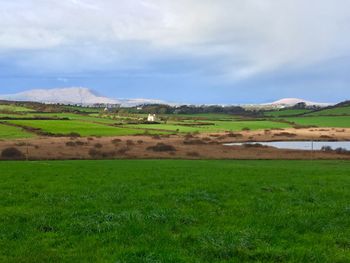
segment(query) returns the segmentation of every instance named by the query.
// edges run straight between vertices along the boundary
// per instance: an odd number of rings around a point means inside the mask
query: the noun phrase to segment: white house
[[[156,122],[157,119],[155,114],[149,114],[147,120],[149,122]]]

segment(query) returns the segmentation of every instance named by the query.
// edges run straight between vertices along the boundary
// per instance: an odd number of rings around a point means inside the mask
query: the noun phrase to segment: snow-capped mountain
[[[323,103],[308,101],[303,99],[295,98],[285,98],[274,102],[265,104],[266,105],[286,106],[290,107],[291,106],[293,106],[299,103],[304,103],[308,106],[328,106],[332,104],[327,103]]]
[[[89,106],[95,104],[120,104],[124,106],[133,106],[142,104],[161,103],[166,103],[160,100],[146,99],[114,99],[98,95],[94,92],[88,88],[76,87],[71,87],[69,88],[45,89],[36,89],[18,93],[5,95],[0,95],[0,99],[6,100],[17,101],[28,101],[45,103],[50,104],[60,103],[61,104],[76,104]]]

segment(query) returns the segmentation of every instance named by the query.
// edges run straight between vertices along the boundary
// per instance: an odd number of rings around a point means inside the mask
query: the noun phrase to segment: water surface
[[[224,144],[227,146],[241,146],[245,144],[260,144],[265,146],[274,147],[280,149],[302,150],[320,150],[325,146],[329,146],[333,149],[339,148],[343,148],[347,150],[350,150],[350,141],[279,141],[275,142],[260,142],[238,143],[234,143]]]

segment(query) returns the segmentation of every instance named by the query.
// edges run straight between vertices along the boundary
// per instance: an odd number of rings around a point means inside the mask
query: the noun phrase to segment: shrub
[[[151,150],[157,152],[163,152],[172,151],[176,151],[176,148],[174,146],[165,144],[163,143],[158,143],[157,145],[148,147],[147,150]]]
[[[247,127],[245,127],[241,130],[244,131],[250,131],[251,129]]]
[[[81,137],[81,135],[80,134],[75,132],[72,132],[68,134],[69,137],[73,137],[73,138],[77,137]]]
[[[127,146],[133,146],[135,143],[131,140],[127,140],[126,143]]]
[[[185,140],[186,138],[187,140],[193,138],[194,137],[191,133],[187,133],[185,136]]]
[[[201,145],[206,144],[206,142],[199,139],[194,139],[196,140],[185,140],[183,143],[187,145]]]
[[[111,141],[113,144],[117,144],[121,142],[123,140],[118,139],[114,139]]]
[[[234,138],[242,137],[244,135],[237,133],[231,133],[233,132],[230,133],[226,136]]]
[[[331,146],[323,146],[321,149],[321,151],[326,152],[332,152],[333,150]]]
[[[335,148],[335,152],[338,154],[349,154],[350,152],[350,151],[346,150],[348,149],[342,148],[341,147],[336,149]]]
[[[75,147],[76,145],[76,143],[71,141],[67,142],[66,141],[66,146],[71,147]]]
[[[119,149],[117,153],[120,154],[125,154],[128,150],[129,152],[129,148],[125,147],[124,147],[120,149]]]
[[[10,160],[21,160],[25,159],[25,155],[19,150],[17,148],[11,147],[9,148],[7,148],[2,151],[1,156],[2,158]]]
[[[96,143],[94,146],[95,148],[100,149],[104,146],[100,143]]]
[[[296,135],[296,134],[285,132],[280,132],[282,133],[278,133],[273,136],[277,136],[275,137],[279,136],[290,137],[295,137]]]
[[[263,148],[267,147],[267,146],[257,143],[247,143],[242,145],[246,148]]]
[[[188,151],[187,156],[192,157],[198,157],[201,155],[197,152],[189,152]]]
[[[102,156],[101,155],[101,152],[95,149],[90,149],[89,151],[89,155],[95,158],[98,157]]]

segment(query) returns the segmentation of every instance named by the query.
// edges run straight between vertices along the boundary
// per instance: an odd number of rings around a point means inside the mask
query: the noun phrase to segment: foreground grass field
[[[350,162],[333,161],[159,161],[76,161],[54,162],[0,162],[0,262],[333,262],[349,262],[350,254]]]

